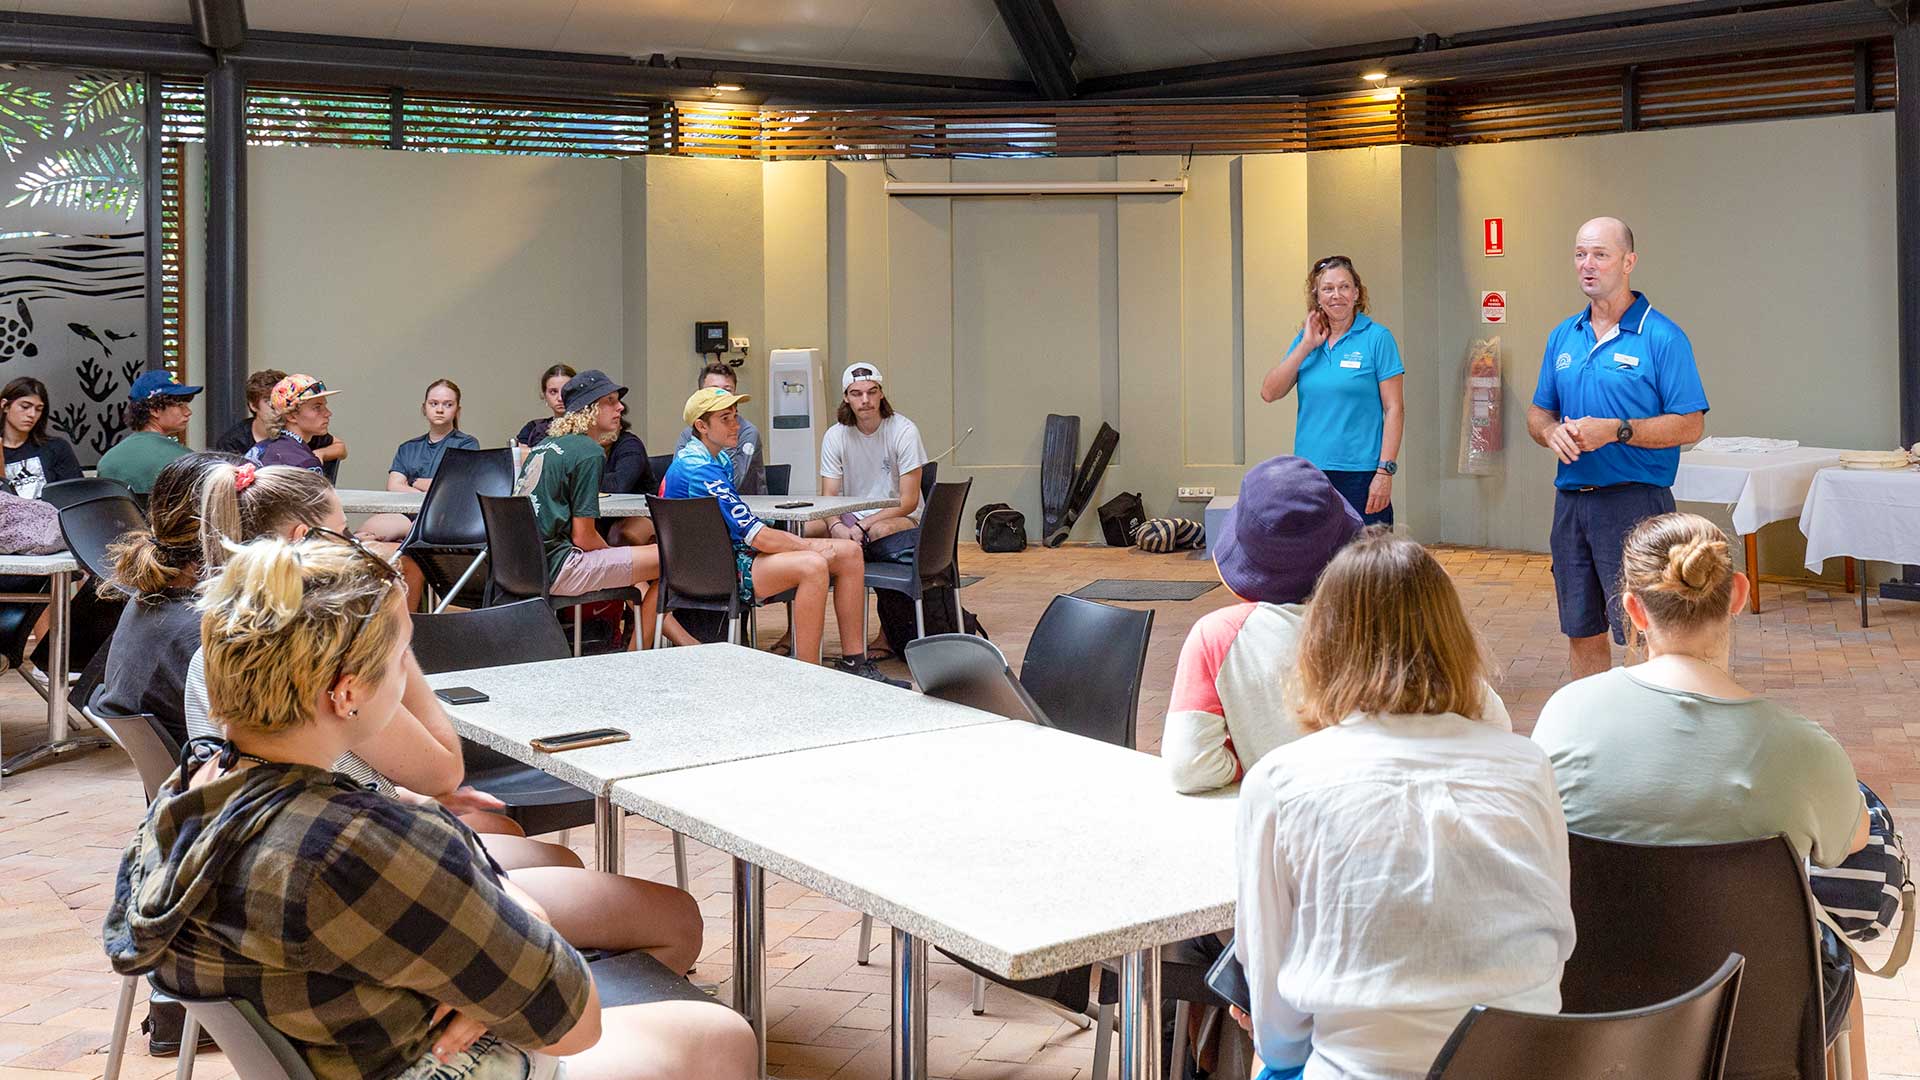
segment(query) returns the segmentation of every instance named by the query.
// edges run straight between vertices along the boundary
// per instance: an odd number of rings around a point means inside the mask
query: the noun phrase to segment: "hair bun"
[[[1663,584],[1691,599],[1698,599],[1712,590],[1731,569],[1728,545],[1724,539],[1697,537],[1673,545],[1668,551],[1668,563]]]

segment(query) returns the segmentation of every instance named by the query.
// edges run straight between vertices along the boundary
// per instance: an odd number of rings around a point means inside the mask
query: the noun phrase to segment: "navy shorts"
[[[1322,470],[1332,485],[1361,517],[1365,526],[1378,524],[1392,526],[1395,521],[1391,504],[1379,512],[1367,515],[1365,508],[1373,480],[1376,474],[1375,470],[1359,471],[1334,471]]]
[[[1676,509],[1670,488],[1631,483],[1580,491],[1557,489],[1551,539],[1552,566],[1561,632],[1571,638],[1591,637],[1611,630],[1615,642],[1625,644],[1625,616],[1617,601],[1624,541],[1633,528],[1641,521]]]

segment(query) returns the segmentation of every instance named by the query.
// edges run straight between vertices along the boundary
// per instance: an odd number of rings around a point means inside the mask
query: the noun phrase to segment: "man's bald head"
[[[1581,239],[1592,237],[1611,241],[1619,246],[1622,253],[1631,253],[1635,251],[1634,237],[1631,229],[1622,219],[1609,216],[1601,216],[1590,220],[1582,225],[1577,235]]]
[[[1583,224],[1576,236],[1574,258],[1580,289],[1592,301],[1625,306],[1631,294],[1629,277],[1637,261],[1632,233],[1624,222],[1614,217],[1597,217]]]

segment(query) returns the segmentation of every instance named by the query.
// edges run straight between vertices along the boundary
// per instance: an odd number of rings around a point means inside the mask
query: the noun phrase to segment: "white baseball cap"
[[[883,376],[881,372],[875,365],[863,362],[849,365],[843,372],[842,381],[843,392],[850,387],[853,382],[865,380],[870,381],[883,385]]]

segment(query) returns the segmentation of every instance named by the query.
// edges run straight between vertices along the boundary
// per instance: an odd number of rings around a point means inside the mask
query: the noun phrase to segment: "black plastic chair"
[[[664,481],[667,471],[671,465],[674,458],[674,454],[657,454],[648,456],[651,472],[655,480],[656,485]],[[643,493],[654,495],[660,494],[657,485],[654,491]]]
[[[1531,1014],[1476,1004],[1457,1026],[1430,1069],[1427,1080],[1528,1080],[1549,1075],[1559,1080],[1721,1080],[1725,1069],[1744,960],[1732,953],[1711,977],[1684,995],[1645,1008],[1600,1014]]]
[[[749,620],[742,637],[742,614],[751,620],[753,609],[772,603],[787,603],[790,626],[792,590],[770,597],[759,598],[744,610],[738,595],[738,570],[727,525],[717,499],[703,497],[674,499],[648,494],[647,502],[659,549],[661,570],[654,647],[665,647],[664,620],[669,611],[692,609],[725,614],[727,640],[752,646],[756,638]]]
[[[785,496],[790,494],[792,465],[788,463],[769,464],[764,467],[765,474],[766,494],[774,496]]]
[[[1850,1070],[1843,1031],[1827,1031],[1815,911],[1802,862],[1784,836],[1725,844],[1657,845],[1614,841],[1574,833],[1570,835],[1571,896],[1578,940],[1562,979],[1562,1009],[1570,1013],[1613,1013],[1683,996],[1699,976],[1734,951],[1746,958],[1726,1069],[1731,1076],[1826,1078],[1826,1049],[1836,1047],[1836,1080],[1845,1080]]]
[[[911,563],[870,562],[865,565],[865,585],[871,589],[892,591],[907,595],[915,603],[916,637],[925,637],[924,593],[927,588],[944,585],[954,588],[955,627],[964,627],[959,591],[958,545],[965,506],[972,482],[970,478],[957,484],[935,483],[927,499]]]
[[[420,569],[429,591],[441,598],[437,611],[455,602],[467,607],[480,607],[484,599],[477,574],[486,556],[486,532],[477,495],[508,496],[513,488],[512,451],[506,448],[483,450],[452,448],[446,450],[408,535],[402,542],[400,553],[411,558]]]
[[[990,641],[974,635],[954,633],[922,637],[908,643],[903,656],[918,690],[927,695],[1014,719],[1055,727],[1010,668],[1002,651]]]
[[[117,496],[131,499],[134,495],[127,486],[115,480],[99,477],[81,477],[47,484],[41,490],[41,500],[59,509],[87,500],[110,496]]]
[[[131,496],[122,486],[120,492],[71,501],[61,507],[59,513],[60,527],[69,549],[88,574],[100,581],[112,580],[112,565],[106,549],[128,531],[147,528],[147,523]]]
[[[534,599],[499,606],[441,614],[413,614],[413,652],[424,673],[432,674],[565,658],[570,654],[567,640],[545,602]],[[581,789],[488,748],[462,738],[466,783],[507,803],[507,813],[531,836],[593,824],[594,798]]]
[[[599,590],[579,595],[557,596],[550,594],[544,547],[531,502],[526,496],[477,496],[487,539],[489,580],[487,607],[537,597],[556,609],[573,608],[573,654],[581,655],[582,637],[581,605],[608,600],[637,604],[643,597],[637,589],[627,587]]]
[[[1037,624],[1025,652],[1019,681],[1055,727],[1129,749],[1136,749],[1136,723],[1145,662],[1154,618],[1154,610],[1131,610],[1067,595],[1056,595]]]

